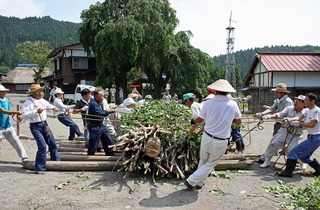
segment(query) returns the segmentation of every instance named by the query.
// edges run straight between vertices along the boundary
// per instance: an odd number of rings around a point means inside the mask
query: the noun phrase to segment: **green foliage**
[[[152,127],[156,125],[160,125],[160,130],[165,132],[157,132],[157,138],[159,138],[161,142],[162,152],[168,154],[158,159],[153,159],[165,167],[171,168],[170,167],[165,157],[169,157],[173,150],[180,148],[176,156],[176,160],[178,165],[185,165],[185,163],[177,157],[182,156],[188,156],[188,165],[189,169],[195,169],[197,165],[198,161],[201,135],[200,135],[195,132],[191,133],[189,132],[190,122],[192,115],[186,106],[177,103],[174,100],[167,104],[157,100],[155,100],[148,103],[148,104],[132,114],[128,115],[123,115],[121,118],[121,130],[124,134],[137,128],[137,122],[139,122],[146,127]],[[126,154],[130,157],[131,157],[131,154]],[[144,155],[142,159],[147,157]],[[186,170],[183,166],[182,170]]]
[[[315,177],[315,181],[316,182],[307,184],[305,188],[298,188],[294,186],[287,185],[287,184],[280,180],[278,180],[278,182],[279,186],[262,187],[268,192],[272,193],[275,197],[281,197],[289,199],[289,201],[287,202],[281,202],[280,205],[282,208],[293,209],[307,209],[311,210],[320,209],[320,176],[317,177]]]
[[[217,196],[225,196],[231,194],[227,192],[225,192],[219,188],[216,188],[209,191],[210,192],[214,195]]]
[[[64,188],[70,184],[71,182],[72,181],[68,180],[67,181],[60,183],[56,185],[55,184],[55,189],[59,190]]]
[[[11,69],[7,66],[0,66],[0,73],[2,73],[7,74]]]
[[[17,43],[22,43],[26,41],[35,41],[40,40],[48,43],[48,48],[55,48],[66,45],[73,44],[79,42],[77,35],[77,31],[82,24],[63,21],[58,21],[53,19],[48,16],[42,17],[30,17],[22,19],[17,18],[13,17],[8,17],[0,16],[0,65],[8,66],[12,69],[20,62],[16,48]]]
[[[30,41],[26,41],[22,43],[18,43],[16,47],[18,52],[19,52],[20,60],[25,63],[31,63],[38,64],[38,72],[34,70],[35,74],[34,75],[34,81],[35,83],[39,83],[41,81],[43,72],[44,72],[45,68],[46,67],[50,65],[51,61],[47,56],[52,51],[48,48],[48,44],[47,42],[39,41],[33,41],[35,42]]]

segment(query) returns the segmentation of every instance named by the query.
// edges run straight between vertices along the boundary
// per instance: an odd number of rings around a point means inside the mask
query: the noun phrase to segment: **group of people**
[[[302,162],[301,166],[305,167],[305,163],[314,169],[313,176],[320,176],[320,164],[316,159],[311,157],[314,152],[320,145],[320,108],[316,105],[318,101],[318,96],[312,93],[295,97],[294,103],[287,95],[289,92],[285,83],[279,83],[276,88],[271,90],[275,92],[277,97],[272,106],[264,106],[267,110],[261,113],[255,115],[263,120],[282,118],[282,122],[275,122],[273,136],[265,152],[256,162],[261,163],[260,168],[265,168],[269,166],[272,157],[280,150],[287,151],[287,159],[285,169],[277,175],[284,177],[292,177],[298,160]],[[232,86],[225,80],[218,80],[207,87],[215,90],[215,94],[211,93],[211,96],[202,105],[194,101],[194,95],[190,93],[183,95],[183,103],[190,108],[192,115],[191,125],[195,126],[205,121],[204,126],[200,149],[200,159],[197,170],[186,179],[184,183],[188,190],[194,190],[202,188],[208,176],[226,150],[232,129],[232,125],[241,125],[241,113],[237,103],[233,100],[230,94],[235,92]],[[304,128],[308,131],[307,139],[300,143],[300,138]]]
[[[35,172],[41,174],[46,170],[46,145],[48,145],[50,153],[50,159],[56,161],[60,160],[55,138],[46,120],[46,111],[51,110],[56,112],[59,121],[70,128],[68,140],[73,140],[75,135],[85,137],[85,145],[88,149],[87,154],[94,155],[97,150],[100,140],[106,156],[113,155],[112,149],[108,147],[114,143],[114,138],[119,135],[108,117],[111,114],[116,113],[118,120],[122,115],[133,113],[134,104],[146,105],[152,98],[150,94],[144,98],[134,89],[117,109],[110,109],[105,96],[105,92],[101,87],[97,87],[93,90],[85,89],[81,91],[82,99],[74,106],[67,106],[62,103],[63,91],[57,87],[54,91],[53,104],[43,98],[43,88],[38,84],[32,84],[27,93],[31,96],[23,103],[22,111],[13,111],[9,101],[5,96],[8,90],[0,84],[0,132],[5,136],[16,151],[22,161],[27,160],[28,156],[13,128],[9,118],[10,115],[18,115],[29,121],[31,132],[38,146],[35,163]],[[265,152],[257,161],[262,169],[270,166],[271,158],[281,150],[287,151],[286,169],[278,176],[292,177],[298,159],[314,169],[313,176],[320,176],[320,163],[310,155],[320,146],[320,108],[315,104],[319,101],[317,95],[311,93],[294,97],[294,102],[289,98],[286,84],[280,82],[274,90],[277,98],[272,106],[263,106],[268,109],[255,115],[263,120],[283,118],[282,122],[276,122],[274,126],[274,134]],[[233,133],[234,125],[238,128],[241,123],[241,114],[238,103],[233,100],[230,94],[236,92],[228,81],[221,79],[208,86],[210,92],[203,103],[196,102],[192,93],[183,94],[183,102],[190,110],[192,114],[191,125],[194,126],[203,123],[203,132],[200,149],[200,160],[197,170],[185,180],[186,187],[190,190],[201,189],[207,177],[227,149],[230,138]],[[74,113],[81,113],[83,120],[84,132],[82,133],[79,128],[67,114],[71,108]],[[307,139],[301,142],[299,141],[304,129],[307,129],[308,133]]]
[[[270,166],[271,158],[280,151],[287,154],[286,169],[277,175],[285,177],[291,177],[299,159],[302,169],[306,169],[306,164],[307,164],[314,169],[313,176],[320,176],[320,164],[316,159],[311,157],[314,152],[320,145],[320,126],[319,122],[320,118],[320,110],[317,105],[318,99],[317,95],[313,93],[309,93],[305,95],[300,95],[294,98],[294,102],[286,95],[291,92],[287,90],[287,85],[284,83],[279,83],[274,90],[277,98],[274,100],[274,104],[270,107],[266,106],[263,107],[268,109],[263,112],[255,114],[257,117],[261,117],[262,120],[275,119],[283,119],[281,122],[277,121],[274,126],[273,136],[265,152],[256,162],[261,163],[260,168],[265,168]],[[304,128],[308,131],[307,139],[301,142],[301,137]]]

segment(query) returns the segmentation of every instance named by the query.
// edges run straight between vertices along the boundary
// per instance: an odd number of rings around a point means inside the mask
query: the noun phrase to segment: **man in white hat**
[[[23,161],[27,161],[28,157],[24,148],[16,133],[16,132],[11,123],[9,115],[16,115],[18,116],[22,114],[18,111],[12,111],[12,109],[11,105],[9,101],[5,96],[8,90],[10,89],[6,89],[3,85],[0,85],[0,131],[2,134],[0,138],[1,139],[3,134],[9,142],[16,151],[18,155],[21,159]]]
[[[263,163],[259,166],[262,168],[270,167],[270,162],[273,156],[276,155],[279,150],[283,150],[283,152],[289,152],[299,143],[301,135],[303,134],[303,128],[285,123],[288,122],[284,120],[284,124],[273,137],[270,142],[265,152],[256,162],[259,163]],[[297,97],[295,97],[294,104],[293,106],[286,107],[283,111],[273,114],[269,114],[262,116],[262,120],[275,119],[279,119],[292,118],[300,115],[305,113],[304,105],[305,97],[304,95],[300,95]],[[291,125],[293,129],[288,129]],[[304,164],[303,167],[307,167]]]
[[[55,95],[56,98],[54,100],[53,105],[59,109],[60,110],[56,113],[59,121],[60,122],[64,125],[68,127],[69,127],[69,134],[68,139],[69,141],[73,141],[76,135],[79,137],[84,137],[84,135],[80,130],[77,124],[70,118],[66,112],[70,111],[68,110],[70,109],[74,109],[75,106],[73,105],[67,105],[63,104],[62,97],[63,99],[63,94],[64,92],[60,90],[56,90]]]
[[[24,103],[22,107],[22,117],[29,120],[30,125],[30,129],[33,136],[37,144],[38,148],[35,161],[35,172],[38,174],[43,174],[46,169],[46,158],[47,154],[46,145],[48,145],[50,153],[50,159],[53,161],[60,161],[60,155],[59,157],[56,141],[50,128],[46,121],[47,115],[46,110],[58,111],[58,109],[43,98],[44,92],[43,94],[44,87],[41,87],[40,84],[32,84],[29,89],[27,93],[29,93],[31,97],[27,99]]]
[[[261,113],[256,113],[255,116],[259,118],[260,118],[264,115],[282,111],[287,107],[289,106],[293,106],[293,101],[288,97],[287,93],[289,93],[291,92],[287,90],[287,85],[284,83],[280,83],[275,87],[277,88],[271,89],[271,91],[275,91],[276,97],[272,106],[270,107],[266,105],[263,105],[263,108],[267,108],[267,110],[266,110]],[[281,123],[280,122],[276,122],[274,125],[273,136],[275,135],[280,128],[281,127]]]
[[[230,99],[227,95],[236,91],[227,80],[220,79],[207,87],[216,90],[216,96],[213,98],[205,102],[199,116],[193,121],[196,123],[206,122],[204,128],[200,149],[200,159],[198,167],[196,171],[186,179],[184,183],[189,190],[198,189],[202,188],[203,185],[208,176],[226,150],[228,145],[228,140],[230,137],[232,123],[241,124],[241,113],[236,102]]]

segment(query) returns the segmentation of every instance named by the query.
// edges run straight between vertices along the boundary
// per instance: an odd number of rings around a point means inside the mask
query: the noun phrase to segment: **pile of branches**
[[[189,133],[191,114],[186,107],[173,101],[166,104],[159,101],[152,101],[132,114],[122,116],[120,123],[123,135],[118,137],[116,145],[111,145],[115,151],[122,152],[123,161],[122,166],[118,171],[127,171],[125,177],[131,172],[143,172],[144,174],[151,173],[154,182],[157,176],[163,177],[166,176],[170,177],[174,176],[178,179],[185,179],[185,173],[196,168],[198,163],[200,140],[201,136],[196,132]]]

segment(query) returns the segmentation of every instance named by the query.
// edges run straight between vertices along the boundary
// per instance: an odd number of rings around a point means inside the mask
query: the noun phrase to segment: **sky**
[[[192,45],[211,56],[215,56],[226,53],[227,46],[226,41],[228,33],[226,29],[229,25],[230,15],[232,11],[232,19],[231,26],[234,27],[234,51],[244,50],[257,47],[280,45],[302,46],[303,45],[320,45],[320,0],[168,0],[171,4],[172,8],[176,10],[176,15],[179,20],[179,25],[176,31],[181,31],[190,30],[194,36],[190,39]],[[90,5],[95,4],[98,0],[65,0],[61,1],[51,0],[0,0],[0,15],[10,17],[10,16],[22,18],[33,16],[41,17],[44,16],[49,16],[54,19],[58,20],[76,22],[81,22],[80,15],[83,10],[89,9]]]

